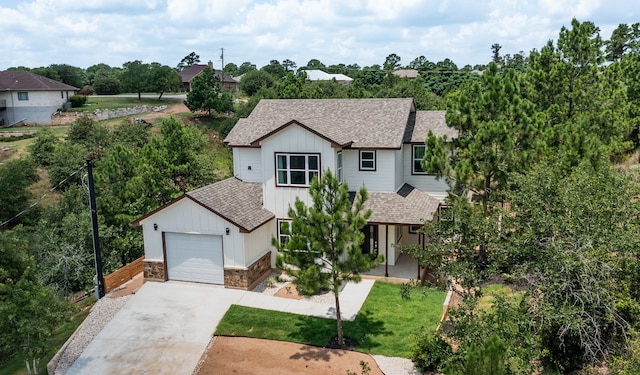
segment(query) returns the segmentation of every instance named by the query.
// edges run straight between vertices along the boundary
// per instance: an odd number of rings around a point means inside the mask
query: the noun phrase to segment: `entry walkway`
[[[147,282],[142,287],[93,340],[66,374],[191,374],[205,350],[219,322],[232,304],[327,318],[336,316],[334,305],[270,296],[255,292],[236,290],[210,285],[174,282],[160,283]],[[345,286],[340,296],[342,317],[346,320],[353,320],[364,303],[373,284],[374,280],[363,280],[359,284],[350,283]]]

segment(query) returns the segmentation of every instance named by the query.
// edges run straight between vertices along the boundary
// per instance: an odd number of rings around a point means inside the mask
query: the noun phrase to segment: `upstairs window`
[[[319,176],[320,169],[319,154],[292,154],[276,153],[276,172],[277,186],[309,186],[313,177]]]
[[[372,150],[361,150],[360,153],[360,163],[359,163],[361,171],[376,171],[376,152]]]
[[[26,101],[29,100],[28,93],[29,92],[18,92],[18,100],[22,101]]]
[[[426,145],[413,145],[412,154],[412,174],[427,174],[427,172],[423,169],[422,164],[422,160],[425,154],[426,150]]]

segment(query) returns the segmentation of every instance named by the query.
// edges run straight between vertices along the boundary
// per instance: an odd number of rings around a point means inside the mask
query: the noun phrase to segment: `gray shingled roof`
[[[224,141],[231,146],[249,147],[294,121],[325,137],[338,145],[356,148],[378,148],[397,149],[401,148],[410,115],[414,110],[413,98],[387,98],[383,99],[297,99],[261,100],[246,120],[241,118]]]
[[[407,132],[405,136],[405,143],[424,143],[430,129],[435,136],[439,136],[446,135],[448,140],[457,137],[458,133],[456,129],[447,126],[445,117],[446,111],[417,111],[415,114],[415,121],[414,125],[407,128]]]
[[[183,83],[190,82],[193,78],[201,73],[205,69],[209,65],[195,64],[190,66],[179,72]],[[235,79],[225,74],[220,70],[214,70],[215,75],[219,78],[221,82],[236,83],[238,82]]]
[[[259,183],[252,183],[244,182],[234,177],[202,187],[186,193],[191,198],[213,212],[237,226],[243,231],[250,232],[275,217],[273,213],[263,208],[262,201],[262,185]]]
[[[369,197],[364,206],[372,210],[372,214],[369,219],[369,223],[384,224],[417,225],[422,225],[424,221],[432,221],[440,203],[438,199],[408,184],[404,184],[396,193],[374,192],[369,192]]]
[[[0,72],[0,90],[4,91],[6,90],[45,91],[74,91],[79,90],[79,88],[45,77],[27,71],[19,70],[14,70],[12,71],[4,71]]]

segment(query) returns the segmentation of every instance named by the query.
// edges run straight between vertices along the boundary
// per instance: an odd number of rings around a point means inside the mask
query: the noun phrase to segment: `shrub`
[[[86,103],[87,99],[88,98],[84,95],[76,94],[69,98],[69,100],[72,104],[73,109],[74,108],[78,108],[81,107]]]
[[[79,89],[78,94],[81,95],[87,96],[95,94],[93,88],[90,86],[85,86],[80,90]]]
[[[412,336],[414,343],[411,350],[412,351],[411,358],[417,369],[423,372],[430,371],[441,372],[445,366],[448,360],[453,354],[450,344],[445,341],[439,333],[423,329],[418,335]]]

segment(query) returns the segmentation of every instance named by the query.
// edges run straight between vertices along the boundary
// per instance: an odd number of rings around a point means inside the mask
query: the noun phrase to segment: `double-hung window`
[[[360,150],[360,171],[376,171],[376,152],[373,150]]]
[[[18,97],[18,100],[22,101],[26,101],[29,100],[28,92],[19,92],[17,93]]]
[[[291,222],[293,221],[286,219],[278,219],[277,222],[278,239],[280,244],[284,244],[289,240],[291,233]]]
[[[422,166],[422,160],[425,154],[426,150],[426,145],[413,145],[412,154],[412,174],[427,174],[427,173]]]
[[[277,186],[309,186],[313,177],[319,176],[320,170],[320,154],[296,154],[276,153],[276,172]]]

